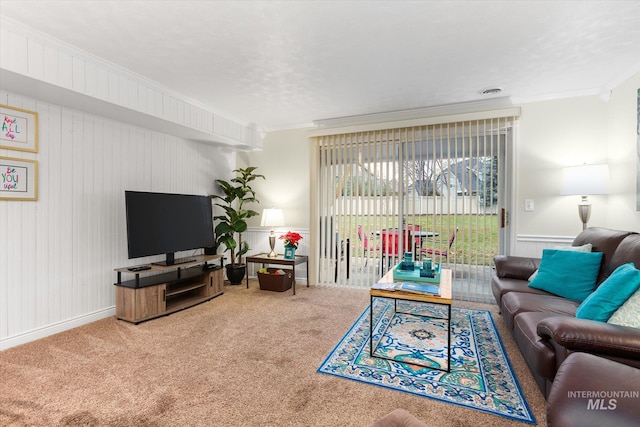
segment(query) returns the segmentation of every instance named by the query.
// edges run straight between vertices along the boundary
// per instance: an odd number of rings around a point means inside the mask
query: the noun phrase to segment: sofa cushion
[[[625,261],[615,265],[613,268],[608,268],[615,252],[617,256],[617,248],[622,241],[637,233],[630,231],[623,231],[597,227],[590,227],[578,234],[571,245],[579,246],[590,242],[593,246],[592,251],[603,253],[603,257],[601,269],[596,283],[600,283],[619,265],[630,261]],[[640,252],[636,246],[635,252],[636,257],[640,257]]]
[[[551,249],[544,249],[537,276],[529,283],[530,287],[543,290],[562,297],[580,301],[584,300],[595,288],[603,253],[596,252],[592,253],[568,251]]]
[[[588,243],[580,246],[557,246],[550,249],[563,250],[581,252],[592,252],[592,244]],[[529,282],[533,280],[537,275],[538,273],[538,269],[536,269],[531,276],[529,276],[528,280]]]
[[[524,358],[532,371],[535,372],[543,378],[549,380],[553,380],[556,369],[556,361],[554,349],[544,342],[537,333],[537,325],[543,319],[553,316],[560,316],[555,314],[538,312],[525,312],[517,315],[514,320],[514,330],[513,335]]]
[[[565,315],[573,317],[578,306],[579,302],[556,296],[527,293],[511,292],[504,295],[502,299],[502,313],[506,324],[512,330],[515,316],[524,312],[539,312],[543,313]]]
[[[606,323],[637,328],[640,329],[640,288],[620,307],[615,311],[607,321]]]
[[[527,281],[521,279],[505,278],[498,277],[496,274],[492,276],[491,284],[492,292],[499,307],[501,307],[501,300],[504,294],[511,292],[521,292],[545,295],[553,295],[545,291],[529,287]]]
[[[618,266],[628,263],[634,263],[635,267],[640,269],[640,234],[633,234],[626,237],[619,245],[611,257],[610,261],[606,266],[604,272],[607,276],[613,272]]]
[[[636,269],[633,263],[628,263],[620,266],[592,293],[581,303],[576,312],[576,317],[580,318],[606,322],[609,318],[631,295],[637,291],[640,286],[640,270]]]

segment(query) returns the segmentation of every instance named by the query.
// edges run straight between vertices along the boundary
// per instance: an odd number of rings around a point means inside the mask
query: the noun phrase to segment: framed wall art
[[[37,200],[38,192],[38,166],[37,161],[33,160],[4,157],[0,157],[0,200]]]
[[[31,152],[38,152],[38,137],[37,133],[38,125],[38,117],[37,113],[22,109],[0,104],[0,148]]]

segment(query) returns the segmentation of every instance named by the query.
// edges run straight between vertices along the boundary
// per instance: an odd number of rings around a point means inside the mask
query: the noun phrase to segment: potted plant
[[[215,180],[222,190],[223,195],[211,195],[212,199],[219,201],[215,205],[221,207],[225,211],[224,215],[214,216],[214,220],[220,220],[215,229],[216,245],[223,244],[230,253],[230,263],[225,266],[228,279],[232,285],[236,285],[241,283],[246,273],[246,265],[242,263],[242,257],[249,249],[248,243],[242,240],[242,234],[247,228],[246,219],[259,215],[258,212],[245,208],[246,203],[259,203],[253,190],[249,184],[257,178],[266,179],[263,175],[255,174],[256,167],[249,167],[234,170],[236,176],[229,181],[219,179]]]
[[[285,249],[284,258],[287,259],[295,259],[295,251],[298,247],[299,242],[303,237],[299,233],[290,231],[285,234],[279,237],[284,240],[284,245]]]

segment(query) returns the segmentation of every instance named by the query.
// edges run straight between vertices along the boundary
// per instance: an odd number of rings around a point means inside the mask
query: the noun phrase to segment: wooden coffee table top
[[[440,295],[433,295],[413,293],[401,291],[394,291],[375,289],[370,289],[370,295],[374,297],[380,297],[391,298],[414,301],[426,302],[442,304],[452,304],[452,271],[449,269],[441,269],[440,291]],[[393,283],[393,271],[391,270],[379,280],[379,283]]]

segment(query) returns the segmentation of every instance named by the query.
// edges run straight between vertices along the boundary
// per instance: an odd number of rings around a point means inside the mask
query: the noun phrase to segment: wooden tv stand
[[[117,275],[116,290],[116,317],[122,320],[137,323],[173,313],[209,300],[223,293],[223,283],[222,266],[214,264],[215,260],[221,260],[222,255],[198,255],[186,263],[164,266],[150,264],[148,269],[137,271],[131,271],[130,267],[116,268]],[[136,275],[133,279],[122,281],[122,273]]]

